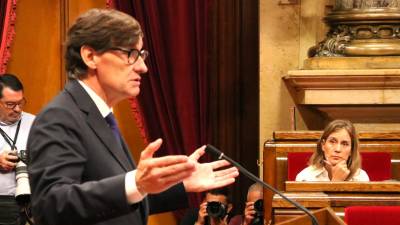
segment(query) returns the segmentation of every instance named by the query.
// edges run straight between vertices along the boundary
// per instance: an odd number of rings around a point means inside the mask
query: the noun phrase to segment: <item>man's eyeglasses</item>
[[[149,53],[147,50],[127,49],[116,47],[114,47],[109,49],[110,50],[117,50],[126,53],[128,57],[128,64],[133,64],[139,59],[137,58],[141,57],[143,61],[144,60],[148,57]]]
[[[21,108],[25,106],[27,101],[26,100],[25,98],[20,101],[18,102],[5,102],[1,101],[5,108],[9,109],[13,109],[13,111],[18,104],[19,108]]]

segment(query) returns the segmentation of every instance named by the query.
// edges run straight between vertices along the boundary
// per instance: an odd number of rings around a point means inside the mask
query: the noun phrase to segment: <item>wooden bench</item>
[[[265,142],[263,154],[263,180],[281,191],[286,191],[285,187],[285,183],[287,180],[287,154],[291,152],[313,152],[316,147],[316,143],[323,131],[278,131],[273,133],[273,140],[269,140]],[[366,132],[360,131],[359,134],[361,152],[387,152],[391,154],[392,180],[400,180],[400,131],[386,131],[380,132],[376,131]],[[272,202],[274,194],[268,190],[264,190],[265,212],[265,216],[267,223],[272,219]]]
[[[337,216],[344,218],[345,208],[349,206],[400,206],[400,182],[389,181],[383,182],[290,182],[286,182],[286,190],[285,195],[306,207],[310,210],[317,210],[321,208],[329,207],[333,209]],[[272,202],[272,213],[274,223],[278,223],[304,214],[302,211],[296,209],[295,207],[279,196],[274,195]]]

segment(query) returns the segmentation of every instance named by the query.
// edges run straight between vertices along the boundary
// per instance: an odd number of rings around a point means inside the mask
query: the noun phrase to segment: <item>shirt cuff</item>
[[[148,194],[142,195],[138,190],[136,184],[136,180],[135,178],[136,174],[136,170],[134,170],[127,173],[126,172],[125,181],[125,189],[128,203],[131,204],[137,203],[143,200],[147,195]]]

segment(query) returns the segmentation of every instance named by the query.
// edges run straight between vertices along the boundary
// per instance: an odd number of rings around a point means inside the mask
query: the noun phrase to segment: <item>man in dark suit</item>
[[[229,165],[225,160],[208,163],[198,163],[198,159],[204,154],[204,147],[199,148],[190,156],[177,155],[154,158],[153,154],[161,146],[161,139],[152,142],[143,151],[136,167],[130,155],[128,147],[120,135],[112,114],[112,107],[121,100],[138,95],[140,90],[140,74],[148,72],[144,61],[148,54],[143,48],[143,34],[137,21],[129,15],[113,10],[92,9],[80,16],[68,32],[66,47],[66,67],[70,81],[62,92],[38,115],[32,127],[28,142],[30,157],[29,171],[32,193],[32,211],[35,221],[39,224],[49,225],[68,224],[99,224],[122,225],[146,224],[148,213],[174,209],[186,205],[185,191],[198,192],[220,187],[233,183],[238,173],[237,168],[217,169]]]

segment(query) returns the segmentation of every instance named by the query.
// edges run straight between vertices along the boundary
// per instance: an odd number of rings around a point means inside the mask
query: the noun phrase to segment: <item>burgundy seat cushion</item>
[[[400,206],[352,206],[345,208],[345,222],[349,225],[400,225]]]
[[[363,152],[361,153],[362,159],[362,167],[367,173],[371,181],[379,181],[388,180],[392,178],[391,170],[391,154],[388,152]]]
[[[289,152],[287,156],[288,178],[289,181],[294,181],[296,177],[297,174],[302,170],[307,167],[307,163],[312,154],[312,152]]]

